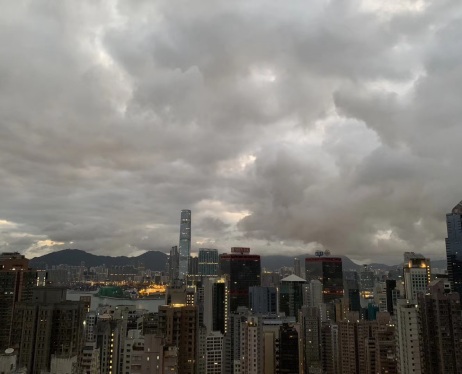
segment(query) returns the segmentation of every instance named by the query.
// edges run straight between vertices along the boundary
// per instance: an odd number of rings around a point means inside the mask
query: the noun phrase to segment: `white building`
[[[397,335],[398,371],[399,373],[403,374],[422,373],[422,364],[420,348],[419,335],[418,310],[417,305],[404,299],[398,299],[396,309],[397,326],[396,331]]]

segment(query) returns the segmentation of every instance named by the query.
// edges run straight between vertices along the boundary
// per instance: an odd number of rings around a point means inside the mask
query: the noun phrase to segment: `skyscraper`
[[[229,286],[228,290],[229,294],[229,302],[230,312],[236,311],[238,306],[242,306],[249,307],[249,287],[256,286],[260,286],[261,268],[260,255],[249,255],[250,249],[248,248],[234,247],[231,250],[232,254],[220,254],[220,271],[221,275],[228,276]]]
[[[458,293],[462,299],[462,201],[454,207],[451,213],[446,214],[447,231],[446,246],[448,276],[451,287],[452,290]]]
[[[218,275],[219,260],[218,249],[213,249],[201,248],[199,249],[198,260],[199,262],[198,267],[198,271],[199,275],[204,276],[214,276]]]
[[[322,283],[323,289],[324,302],[329,302],[336,299],[342,298],[344,290],[343,283],[342,258],[338,257],[311,257],[305,259],[305,266],[306,280],[309,281],[316,279]]]
[[[179,254],[178,247],[174,245],[171,249],[168,263],[169,267],[169,280],[171,284],[172,284],[174,280],[178,279],[179,275]]]
[[[277,314],[277,291],[276,287],[266,287],[254,286],[249,288],[250,311],[255,314]]]
[[[191,245],[191,210],[182,210],[181,213],[180,231],[179,248],[179,279],[185,280],[188,274],[189,264]]]
[[[416,303],[418,293],[426,293],[427,286],[431,279],[430,264],[430,260],[419,254],[412,252],[404,252],[404,262],[403,269],[405,293],[405,297],[412,302]]]
[[[297,374],[300,372],[299,351],[299,334],[295,327],[286,323],[284,323],[279,330],[278,352],[277,368],[276,372],[280,374]]]
[[[281,280],[280,292],[279,305],[279,311],[284,312],[286,316],[298,318],[298,314],[303,304],[303,291],[306,281],[299,277],[293,274]]]

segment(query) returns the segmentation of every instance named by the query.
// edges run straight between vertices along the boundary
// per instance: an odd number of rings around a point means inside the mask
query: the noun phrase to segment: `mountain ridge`
[[[162,271],[166,269],[168,255],[163,252],[154,250],[146,252],[138,256],[131,257],[125,256],[105,256],[95,255],[85,251],[77,249],[66,249],[33,258],[30,261],[32,267],[50,267],[63,264],[73,266],[79,266],[83,260],[86,267],[91,267],[104,265],[109,266],[138,266],[142,263],[145,267],[155,271]],[[295,257],[291,256],[277,255],[261,255],[262,263],[262,267],[272,270],[278,269],[284,266],[292,267],[294,262]],[[363,266],[355,263],[346,256],[342,256],[343,270],[358,270]],[[388,265],[377,263],[367,264],[374,269],[390,270],[401,266],[401,264],[393,265]],[[446,260],[436,260],[432,261],[432,268],[446,268]],[[295,256],[303,261],[308,257],[315,257],[311,254]]]

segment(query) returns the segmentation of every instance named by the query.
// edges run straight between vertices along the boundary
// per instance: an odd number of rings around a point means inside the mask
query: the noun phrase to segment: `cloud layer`
[[[358,260],[397,262],[405,250],[418,251],[437,258],[444,257],[445,214],[462,199],[460,171],[462,129],[460,125],[462,78],[462,5],[450,0],[400,0],[385,2],[377,0],[252,1],[96,0],[58,3],[46,0],[20,0],[3,5],[0,15],[0,40],[3,50],[0,65],[0,249],[17,250],[32,256],[63,248],[78,248],[102,254],[129,255],[152,249],[166,250],[178,242],[179,210],[193,209],[193,247],[216,247],[225,252],[231,246],[249,245],[260,253],[306,253],[322,247]]]

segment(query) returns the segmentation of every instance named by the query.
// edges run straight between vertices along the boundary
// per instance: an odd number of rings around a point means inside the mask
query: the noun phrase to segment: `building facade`
[[[307,281],[318,280],[322,283],[323,289],[323,301],[326,303],[343,297],[344,290],[343,283],[343,278],[342,259],[339,257],[311,257],[305,259],[305,277]]]
[[[179,279],[186,281],[187,275],[188,275],[189,263],[191,248],[191,210],[182,210],[181,213],[180,229],[179,248]]]
[[[447,237],[445,241],[446,247],[447,262],[448,278],[451,285],[451,289],[462,297],[462,201],[454,207],[450,213],[446,214],[447,232]]]
[[[250,248],[232,248],[230,254],[220,254],[220,274],[228,278],[228,296],[230,312],[236,311],[239,306],[249,307],[249,287],[256,286],[260,286],[261,270],[260,255],[253,255],[249,254]]]
[[[200,248],[198,256],[198,271],[199,275],[204,276],[217,276],[219,268],[219,259],[218,250],[214,249]]]

